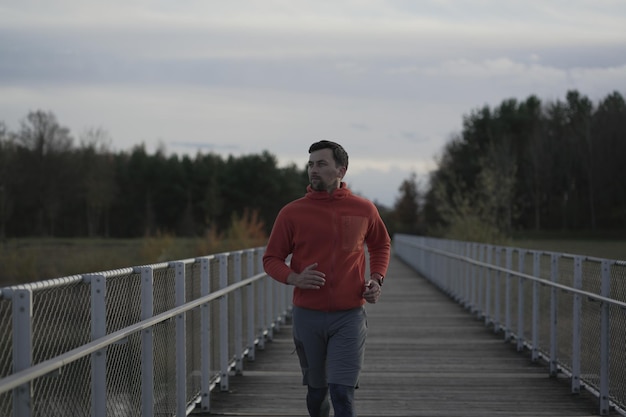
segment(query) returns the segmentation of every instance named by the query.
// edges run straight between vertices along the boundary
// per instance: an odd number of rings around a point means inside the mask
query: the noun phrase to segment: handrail
[[[183,313],[220,298],[236,290],[247,286],[258,280],[267,276],[264,272],[252,277],[185,304],[154,316],[100,338],[74,349],[33,366],[23,371],[18,372],[0,380],[0,394],[13,389],[38,377],[43,376],[60,368],[70,363],[122,340],[135,333],[153,326],[177,315]]]
[[[406,242],[410,245],[454,259],[460,260],[470,264],[487,268],[492,270],[501,272],[533,281],[543,285],[560,289],[573,294],[583,295],[589,299],[608,303],[626,309],[626,302],[624,302],[586,291],[567,286],[517,271],[478,261],[464,255],[460,255],[438,249],[415,242]],[[601,262],[601,258],[593,258]],[[619,261],[610,261],[614,263]]]
[[[100,272],[2,288],[0,294],[0,356],[9,360],[0,361],[0,414],[14,417],[79,415],[97,417],[125,416],[129,413],[146,417],[161,414],[184,416],[197,407],[210,412],[210,392],[214,389],[229,390],[229,373],[243,374],[244,360],[254,361],[256,350],[263,349],[290,314],[290,289],[272,279],[263,271],[262,259],[265,247],[255,247],[200,257]]]
[[[262,271],[262,248],[252,248],[197,258],[70,277],[0,289],[0,329],[13,329],[13,333],[0,342],[0,353],[13,342],[12,360],[21,365],[16,372],[0,379],[0,414],[19,416],[29,416],[32,404],[42,404],[35,389],[45,383],[47,402],[58,385],[71,384],[63,392],[85,386],[84,378],[91,382],[91,391],[74,393],[73,400],[91,396],[92,416],[119,414],[107,412],[109,380],[102,376],[109,372],[122,373],[124,364],[113,361],[109,368],[99,355],[108,351],[116,359],[123,350],[126,359],[141,353],[143,362],[150,364],[157,358],[169,369],[178,372],[171,384],[183,389],[174,393],[169,387],[166,395],[175,396],[177,403],[176,415],[185,415],[202,400],[203,411],[208,411],[207,394],[219,382],[219,389],[228,390],[228,370],[241,371],[240,365],[243,355],[254,360],[254,347],[263,348],[265,337],[256,338],[257,318],[244,314],[258,314],[261,319],[261,334],[271,341],[271,332],[279,326],[288,287],[278,284]],[[600,400],[600,415],[606,415],[611,408],[624,415],[626,384],[625,371],[621,366],[626,360],[626,354],[608,346],[614,343],[623,346],[621,338],[626,331],[626,302],[610,297],[610,268],[626,274],[626,263],[618,261],[467,242],[450,241],[395,234],[393,241],[396,255],[498,331],[504,332],[506,341],[517,340],[519,350],[530,348],[532,360],[548,359],[551,377],[559,371],[571,376],[573,393],[578,392],[581,383]],[[551,271],[553,281],[543,278],[539,270],[540,256],[545,254],[574,261],[573,282],[582,283],[583,263],[596,274],[587,277],[595,286],[601,277],[600,293],[583,290],[582,285],[568,286],[554,279],[563,270]],[[202,370],[202,388],[193,387],[195,375],[184,373],[186,340],[185,329],[202,332],[201,345],[211,347],[212,354],[219,353],[219,360],[200,347],[202,358],[189,358],[190,371]],[[156,401],[155,371],[133,363],[132,377],[139,373],[153,383],[145,388],[150,394],[133,392],[143,403],[125,399],[125,404],[139,407],[135,414],[150,415]],[[53,323],[62,330],[80,320],[76,340],[66,334],[39,335],[34,341],[29,332],[40,332],[60,310],[63,323]],[[68,351],[42,358],[42,342],[48,350],[47,342],[62,344]],[[91,305],[78,311],[63,303],[63,297],[83,297],[80,301]],[[571,339],[564,338],[557,330],[557,317],[571,327]],[[540,305],[539,291],[542,286],[549,288],[549,306]],[[77,370],[90,354],[93,377],[85,376],[83,369]],[[522,263],[529,260],[529,253],[535,254],[533,274],[525,273]],[[550,320],[539,320],[540,308],[549,308]],[[242,301],[244,293],[255,307],[246,311]],[[531,323],[533,336],[526,341],[523,328]],[[219,316],[214,336],[206,328]],[[525,301],[524,292],[531,289],[523,281],[532,283],[532,297]],[[583,322],[594,324],[593,333],[581,328]],[[620,284],[617,294],[626,294],[625,278]],[[26,413],[16,407],[30,398]],[[506,249],[507,266],[502,268],[500,256]],[[517,252],[519,270],[513,269],[511,263]],[[185,291],[192,291],[194,299],[185,302]],[[561,299],[556,303],[558,292],[574,295]],[[247,350],[241,340],[247,327]],[[147,288],[143,289],[144,277],[153,280]],[[563,345],[570,358],[559,357]],[[609,307],[616,307],[619,314],[609,315]],[[171,379],[159,375],[160,381],[167,385]],[[85,321],[91,319],[91,339]],[[23,388],[33,384],[34,394]],[[515,314],[519,316],[516,324],[509,318]],[[185,392],[184,384],[191,384],[190,393]],[[19,350],[22,345],[28,348],[27,355]],[[506,288],[499,288],[497,282],[506,282]],[[7,375],[6,369],[0,368],[0,376]],[[97,282],[99,277],[107,278],[105,283]],[[540,330],[544,332],[541,340],[536,336]],[[232,356],[232,346],[240,349]],[[31,356],[36,364],[28,367]],[[486,255],[496,253],[495,261]],[[112,291],[106,300],[104,290]],[[204,384],[210,376],[210,389]],[[174,335],[176,339],[175,353],[172,342]],[[209,292],[210,285],[220,288]],[[543,346],[549,338],[550,347]],[[13,401],[8,397],[13,389]],[[53,374],[58,380],[48,379]],[[229,337],[235,340],[231,347]]]
[[[626,360],[626,353],[621,348],[626,328],[626,301],[614,297],[626,295],[626,262],[622,261],[478,243],[405,235],[395,235],[393,241],[397,256],[460,304],[485,321],[485,325],[493,325],[494,331],[503,333],[506,341],[517,340],[517,351],[530,350],[532,362],[544,358],[549,366],[550,376],[556,376],[560,371],[571,378],[571,393],[578,393],[583,387],[599,399],[599,415],[608,415],[612,409],[626,417],[626,369],[622,367]],[[541,278],[544,255],[549,255],[549,280]],[[530,263],[533,268],[532,274],[522,272]],[[518,260],[519,271],[513,269],[513,258]],[[560,282],[569,279],[572,283],[571,287]],[[582,288],[597,288],[598,292],[587,291]],[[561,292],[573,297],[558,297]],[[539,318],[545,314],[550,320]],[[506,262],[506,267],[500,266],[502,261]]]

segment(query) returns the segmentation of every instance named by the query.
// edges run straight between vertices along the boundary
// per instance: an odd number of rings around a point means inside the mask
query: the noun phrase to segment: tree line
[[[596,104],[576,91],[568,91],[565,100],[542,103],[534,94],[522,101],[509,99],[494,107],[484,106],[464,117],[462,130],[443,147],[435,169],[425,180],[412,173],[398,188],[399,196],[392,208],[378,206],[390,232],[418,233],[474,240],[493,240],[516,231],[553,231],[626,230],[626,182],[622,160],[626,153],[626,104],[621,93],[613,92]],[[32,236],[79,237],[138,237],[166,233],[178,236],[198,236],[225,232],[236,218],[252,215],[268,232],[277,213],[286,203],[302,196],[308,183],[306,167],[289,166],[279,167],[275,156],[266,151],[260,154],[225,158],[213,153],[198,153],[194,156],[167,155],[163,148],[149,155],[143,144],[126,151],[112,152],[110,135],[103,129],[90,129],[81,134],[77,143],[68,128],[61,126],[53,113],[39,110],[29,113],[15,132],[9,131],[4,123],[0,121],[0,238]]]
[[[543,103],[534,94],[522,101],[509,99],[494,107],[484,106],[464,117],[462,131],[446,144],[439,158],[437,168],[430,177],[428,190],[424,194],[420,214],[424,229],[431,234],[454,230],[461,237],[484,234],[491,236],[507,235],[515,231],[602,231],[626,230],[626,179],[624,167],[626,152],[626,106],[623,96],[615,91],[596,103],[573,89],[567,92],[565,99]]]
[[[0,237],[43,236],[66,237],[139,237],[165,233],[178,236],[196,236],[225,231],[234,218],[253,214],[269,226],[279,209],[289,201],[302,196],[308,182],[305,169],[292,165],[279,168],[276,158],[269,153],[224,158],[212,153],[198,153],[195,157],[172,155],[168,157],[162,149],[152,154],[147,153],[144,145],[135,146],[130,151],[112,152],[108,133],[101,129],[91,129],[82,134],[77,145],[68,128],[61,126],[52,112],[34,111],[28,114],[17,132],[9,132],[4,123],[0,123]]]

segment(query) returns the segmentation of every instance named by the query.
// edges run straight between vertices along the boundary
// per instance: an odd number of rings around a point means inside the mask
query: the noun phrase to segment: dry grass
[[[210,231],[203,238],[179,238],[163,233],[140,239],[47,239],[43,238],[23,239],[10,239],[0,244],[0,287],[49,279],[175,260],[191,258],[232,250],[261,246],[265,245],[267,239],[263,224],[256,213],[246,211],[241,218],[233,214],[230,229],[223,235]]]
[[[265,244],[267,238],[263,232],[263,227],[254,213],[247,213],[241,218],[233,216],[233,227],[224,235],[209,231],[204,238],[178,238],[165,234],[139,239],[13,239],[0,244],[0,287],[86,273],[102,271],[172,260],[191,258],[230,250],[261,246]],[[612,239],[518,239],[506,243],[510,246],[611,259],[626,260],[626,240]]]
[[[12,239],[4,242],[0,250],[0,286],[4,286],[74,275],[83,273],[109,270],[148,263],[142,261],[152,259],[156,263],[155,253],[162,250],[162,245],[154,245],[151,240],[137,239]]]
[[[0,247],[0,287],[74,275],[155,263],[196,257],[231,250],[232,245],[225,240],[215,241],[210,237],[194,239],[188,238],[177,238],[170,235],[159,235],[140,239],[21,239],[9,240]]]
[[[626,240],[614,239],[516,239],[509,245],[517,247],[578,255],[583,255],[593,257],[626,261]]]

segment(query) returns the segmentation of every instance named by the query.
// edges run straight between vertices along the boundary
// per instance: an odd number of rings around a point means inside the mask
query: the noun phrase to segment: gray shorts
[[[367,333],[367,317],[364,307],[344,311],[326,312],[306,309],[293,306],[293,336],[303,375],[303,384],[316,388],[326,387],[328,383],[338,384],[356,387],[364,360],[365,344]]]

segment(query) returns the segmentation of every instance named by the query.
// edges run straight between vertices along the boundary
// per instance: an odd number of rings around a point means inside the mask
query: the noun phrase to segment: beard
[[[328,189],[328,184],[325,183],[320,177],[314,179],[310,179],[310,184],[312,189],[316,191],[327,191]]]
[[[316,177],[314,178],[310,178],[309,181],[311,188],[315,191],[327,191],[331,193],[337,188],[339,187],[340,182],[339,180],[328,182],[320,177]]]

